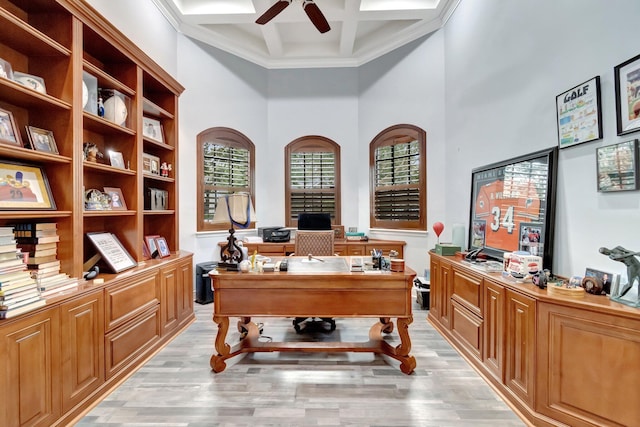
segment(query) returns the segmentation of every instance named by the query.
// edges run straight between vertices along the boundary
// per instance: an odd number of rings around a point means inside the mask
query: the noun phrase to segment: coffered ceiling
[[[322,35],[310,21],[303,9],[303,0],[295,0],[266,25],[255,24],[256,19],[278,0],[153,0],[172,25],[183,34],[267,68],[356,67],[442,27],[460,0],[314,0],[332,28]]]

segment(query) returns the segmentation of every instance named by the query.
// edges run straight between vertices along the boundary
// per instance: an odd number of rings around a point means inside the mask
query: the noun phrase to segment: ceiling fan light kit
[[[319,8],[313,0],[303,0],[302,5],[303,9],[313,24],[318,30],[321,33],[327,33],[330,29],[330,25]],[[293,0],[279,0],[263,13],[255,22],[258,24],[263,25],[269,22],[291,4]]]

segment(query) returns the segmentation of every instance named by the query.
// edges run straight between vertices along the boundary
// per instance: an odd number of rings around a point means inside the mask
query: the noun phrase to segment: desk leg
[[[382,330],[386,332],[387,324],[384,323],[382,317],[380,323],[376,323],[371,329],[369,335],[370,341],[377,341],[383,354],[390,356],[401,362],[400,368],[403,373],[407,374],[411,374],[414,370],[416,366],[416,362],[415,357],[409,355],[411,348],[411,342],[407,327],[414,321],[412,317],[406,318],[397,318],[397,324],[398,332],[400,339],[400,343],[395,348],[381,338],[381,334]]]
[[[393,332],[394,328],[394,326],[389,317],[380,317],[379,319],[382,324],[384,325],[382,329],[382,332],[389,334]]]
[[[224,361],[229,355],[231,348],[225,341],[229,326],[229,318],[217,316],[213,315],[213,320],[218,326],[218,330],[215,342],[215,348],[217,352],[217,355],[212,355],[210,361],[210,365],[214,372],[221,372],[226,368],[226,364]]]

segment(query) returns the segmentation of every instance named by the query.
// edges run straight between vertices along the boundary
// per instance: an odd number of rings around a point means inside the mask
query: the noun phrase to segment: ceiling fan
[[[302,5],[305,12],[311,21],[321,34],[330,30],[330,27],[325,17],[313,0],[303,0]],[[285,8],[291,4],[293,0],[279,0],[267,10],[255,21],[257,24],[264,25],[282,12]]]

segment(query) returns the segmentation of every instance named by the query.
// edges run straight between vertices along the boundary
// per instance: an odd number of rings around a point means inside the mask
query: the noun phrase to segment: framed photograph
[[[145,153],[143,153],[143,173],[147,174],[160,175],[160,166],[161,166],[159,157]]]
[[[150,255],[152,258],[158,255],[157,254],[158,249],[156,243],[156,239],[160,237],[159,235],[147,235],[143,237],[146,244],[148,248]]]
[[[32,75],[25,73],[14,71],[13,74],[13,80],[39,93],[46,94],[46,88],[44,79],[41,77]]]
[[[542,258],[544,268],[551,268],[554,236],[558,146],[526,155],[473,169],[471,179],[471,201],[468,242],[469,250],[481,249],[489,257],[502,261],[505,252],[527,250]]]
[[[584,277],[596,277],[601,281],[603,286],[603,290],[606,294],[610,294],[612,289],[617,288],[620,279],[620,275],[614,273],[602,271],[590,268],[586,268]]]
[[[33,150],[50,153],[59,154],[59,152],[52,131],[38,128],[31,126],[26,126],[26,130],[29,140],[30,145]]]
[[[603,138],[602,137],[602,120],[600,86],[600,77],[597,76],[561,94],[556,97],[557,121],[558,136],[559,148],[563,148]]]
[[[1,58],[0,59],[0,78],[4,78],[6,79],[13,80],[13,72],[11,64],[7,61]]]
[[[120,188],[110,187],[104,187],[104,192],[108,194],[110,197],[111,202],[110,203],[112,210],[127,210],[127,208],[122,192]]]
[[[166,239],[163,237],[159,237],[155,239],[156,246],[158,251],[158,255],[162,258],[167,257],[171,255]]]
[[[125,164],[122,153],[109,150],[109,154],[110,164],[111,166],[123,169],[125,169]]]
[[[56,206],[54,202],[48,180],[44,169],[38,166],[11,162],[0,160],[0,210],[13,210],[28,209],[55,210]]]
[[[147,245],[144,240],[140,243],[142,243],[142,250],[144,260],[151,259],[151,254]]]
[[[114,234],[107,232],[95,232],[86,234],[90,241],[91,241],[113,273],[117,273],[137,266],[137,263],[134,259],[123,246]]]
[[[638,140],[632,140],[616,144],[597,148],[596,152],[597,166],[597,182],[599,192],[611,192],[633,190],[639,189],[638,182]]]
[[[146,117],[143,117],[143,136],[146,138],[157,142],[164,143],[164,139],[163,130],[162,126],[159,120],[154,119]]]
[[[636,131],[640,129],[640,55],[639,55],[614,67],[617,126],[617,134],[620,135]]]
[[[10,111],[0,108],[0,143],[1,143],[23,147],[22,141],[20,137],[16,123],[12,113]]]

